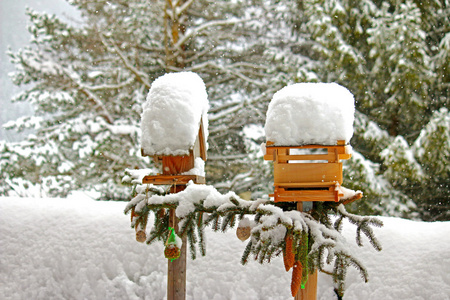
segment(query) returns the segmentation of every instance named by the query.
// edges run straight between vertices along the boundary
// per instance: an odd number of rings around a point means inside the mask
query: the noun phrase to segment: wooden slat
[[[195,159],[193,154],[191,150],[191,155],[181,156],[161,156],[160,159],[162,162],[162,170],[164,175],[180,174],[184,172],[186,172],[194,168],[194,161]]]
[[[341,202],[342,204],[346,205],[362,198],[363,196],[362,192],[357,193],[355,196],[351,197],[353,198],[346,199]]]
[[[336,202],[336,198],[334,194],[328,191],[318,191],[314,194],[313,191],[307,191],[310,193],[306,193],[306,191],[303,192],[291,192],[275,193],[274,196],[274,201],[277,202],[287,202],[310,201],[331,201]]]
[[[289,155],[287,158],[288,161],[297,160],[328,160],[332,159],[332,156],[327,154],[317,154],[315,155]],[[351,158],[353,156],[350,154],[338,154],[339,160],[347,160]],[[265,155],[264,156],[264,160],[271,161],[275,160],[273,154],[267,154]],[[282,156],[280,156],[284,159],[286,159],[286,157]]]
[[[315,189],[307,190],[290,190],[286,191],[285,189],[280,187],[276,187],[273,196],[275,202],[286,202],[309,201],[331,201],[338,202],[343,195],[338,191],[333,188],[326,190],[313,190]]]
[[[276,149],[270,148],[265,147],[265,151],[264,158],[266,160],[273,161],[273,156],[275,150],[276,152]]]
[[[275,184],[289,183],[294,182],[329,182],[336,181],[341,184],[343,179],[342,176],[342,163],[308,163],[286,164],[280,164],[274,163],[274,180]]]
[[[278,183],[273,185],[276,187],[281,187],[294,188],[299,187],[297,188],[317,187],[337,187],[335,186],[340,184],[336,181],[332,181],[330,182],[300,182],[282,183]]]
[[[273,160],[274,152],[278,151],[280,155],[283,155],[279,150],[285,151],[291,149],[328,149],[328,154],[325,154],[331,156],[325,160],[333,161],[344,159],[350,159],[351,157],[350,150],[349,146],[345,145],[313,145],[291,146],[276,146],[267,141],[266,150],[266,154],[264,157],[265,160]],[[323,158],[316,158],[312,155],[311,160],[324,160]],[[303,158],[301,159],[295,159],[298,160],[305,160],[308,158]],[[332,158],[333,155],[334,157],[337,153],[337,158]],[[314,155],[321,155],[319,154],[311,154]],[[289,159],[292,160],[294,159]]]
[[[203,121],[201,117],[198,137],[199,141],[200,151],[200,156],[205,162],[207,159],[207,154],[206,143],[206,139],[205,132],[203,126]]]
[[[290,153],[290,149],[279,149],[275,152],[274,153],[274,161],[278,162],[279,163],[286,163],[288,162],[287,157],[289,157],[290,156],[289,151]]]
[[[284,145],[282,146],[276,145],[272,142],[271,141],[267,141],[266,143],[266,147],[269,148],[277,148],[281,149],[285,148],[296,149],[306,149],[311,148],[309,149],[320,148],[345,148],[346,146],[345,142],[339,141],[338,141],[336,145],[320,145],[316,144],[302,145]]]
[[[335,155],[333,154],[301,154],[297,155],[281,155],[277,156],[279,161],[285,160],[283,161],[290,161],[297,160],[295,161],[308,160],[323,160],[325,161],[334,160]]]
[[[273,161],[273,155],[266,155],[268,154],[264,155],[264,160]]]
[[[339,159],[342,160],[347,160],[351,158],[352,156],[352,155],[348,153],[346,154],[339,154]]]
[[[339,156],[339,159],[348,159],[351,157],[350,150],[350,146],[346,145],[313,145],[291,146],[276,146],[268,144],[266,146],[266,154],[264,157],[265,160],[273,160],[272,155],[273,157],[274,152],[281,150],[298,149],[327,149],[329,155],[336,155],[336,152]]]
[[[266,148],[271,149],[316,149],[325,148],[323,149],[332,148],[343,149],[347,146],[345,145],[320,145],[316,144],[314,145],[298,145],[284,146],[280,146],[266,145]],[[344,150],[339,150],[342,151]]]
[[[205,182],[205,177],[200,176],[196,175],[148,175],[150,176],[145,176],[142,181],[143,184],[166,185],[170,185],[174,184],[179,185],[185,185],[191,181],[191,180],[195,183],[204,184]]]

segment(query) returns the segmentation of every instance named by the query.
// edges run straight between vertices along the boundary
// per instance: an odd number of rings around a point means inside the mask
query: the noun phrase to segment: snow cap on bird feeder
[[[196,143],[200,143],[203,161],[206,159],[206,155],[208,128],[207,112],[209,107],[205,85],[203,81],[196,73],[190,72],[180,72],[178,73],[168,73],[158,78],[153,82],[147,97],[141,118],[141,140],[142,154],[150,156],[177,156],[190,155],[191,151],[195,148]]]
[[[278,146],[306,145],[310,144],[323,145],[336,145],[337,141],[344,141],[348,144],[353,134],[353,125],[355,108],[353,95],[344,87],[335,83],[297,83],[285,87],[275,93],[272,100],[269,104],[265,126],[266,140]]]
[[[343,165],[341,161],[351,157],[351,148],[347,145],[353,134],[353,125],[355,108],[353,95],[345,88],[335,83],[298,83],[283,88],[275,94],[268,108],[265,129],[267,145],[263,145],[265,152],[264,159],[273,161],[274,173],[274,196],[275,202],[296,202],[333,201],[338,202],[346,197],[341,186],[343,182]],[[351,198],[359,198],[363,195],[360,193]]]

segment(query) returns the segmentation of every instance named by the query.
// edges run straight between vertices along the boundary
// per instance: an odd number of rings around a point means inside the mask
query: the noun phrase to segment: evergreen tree
[[[288,28],[279,22],[268,26],[290,11],[286,8],[268,18],[264,17],[268,11],[273,11],[273,6],[251,1],[151,1],[138,0],[128,1],[98,1],[74,0],[69,2],[81,10],[84,24],[79,27],[68,26],[53,15],[26,10],[31,22],[29,30],[32,35],[32,45],[15,53],[8,53],[17,68],[12,80],[18,85],[27,85],[27,89],[15,97],[14,101],[28,101],[34,105],[37,116],[9,123],[7,128],[19,130],[30,127],[36,133],[21,143],[3,145],[2,150],[2,188],[4,194],[11,186],[11,182],[23,179],[31,184],[40,184],[50,178],[56,183],[63,182],[63,188],[48,190],[51,195],[63,195],[75,188],[95,188],[101,190],[105,199],[127,198],[120,184],[123,169],[149,167],[149,161],[139,155],[140,116],[141,108],[151,83],[156,78],[166,72],[185,70],[198,73],[207,84],[210,102],[210,124],[208,178],[225,188],[230,188],[230,183],[252,172],[253,183],[258,179],[260,161],[253,166],[247,155],[248,147],[241,129],[248,124],[263,124],[265,107],[272,94],[288,81],[282,74],[291,73],[279,61],[287,58],[275,52],[281,34],[277,28]],[[289,52],[290,39],[283,44],[297,64],[306,65],[310,62],[301,55]],[[305,80],[309,74],[306,67],[295,73],[298,80]],[[238,191],[246,191],[251,184],[236,185]],[[279,76],[275,81],[272,77],[275,73]]]
[[[352,144],[356,151],[364,155],[365,160],[357,159],[347,163],[346,183],[351,185],[354,189],[358,188],[352,180],[360,183],[366,193],[366,202],[356,207],[370,213],[388,213],[406,217],[414,217],[416,209],[423,218],[426,214],[425,203],[437,203],[436,198],[442,203],[449,200],[442,201],[442,192],[445,188],[436,189],[429,179],[433,170],[424,171],[425,166],[417,156],[417,149],[411,149],[424,127],[431,119],[435,111],[448,105],[448,30],[449,6],[448,1],[379,1],[321,0],[317,1],[304,1],[304,11],[308,17],[307,28],[310,32],[315,43],[313,47],[324,67],[317,70],[321,81],[335,81],[349,88],[355,96],[357,108],[355,131]],[[437,182],[444,182],[446,177],[437,172]],[[448,163],[448,157],[436,156],[443,160],[438,165]],[[374,186],[374,182],[385,183]],[[360,172],[366,168],[365,175]],[[377,175],[367,177],[368,173]],[[440,218],[447,218],[440,214]]]
[[[391,136],[401,135],[411,137],[417,136],[418,132],[426,120],[417,117],[425,115],[429,95],[429,87],[434,78],[434,74],[431,68],[431,59],[426,44],[426,33],[421,27],[422,18],[420,11],[412,1],[407,1],[394,7],[394,11],[390,12],[391,8],[389,4],[383,3],[378,16],[374,19],[372,27],[368,31],[369,35],[368,42],[371,49],[367,56],[372,62],[370,71],[371,77],[375,79],[372,89],[375,102],[372,105],[370,115],[375,117],[380,125],[387,129]],[[374,108],[385,108],[377,112],[372,112]]]
[[[30,171],[24,169],[22,173],[12,172],[5,176],[11,176],[11,180],[17,180],[20,175],[26,180],[32,183],[40,183],[48,178],[69,177],[69,188],[60,189],[55,193],[63,195],[75,188],[103,186],[103,190],[112,198],[126,196],[116,193],[115,187],[120,181],[120,173],[123,167],[136,167],[144,165],[135,146],[138,141],[138,121],[148,76],[156,71],[151,68],[144,74],[128,63],[127,58],[121,57],[119,53],[110,51],[108,41],[113,37],[127,36],[130,40],[143,39],[147,32],[130,28],[136,20],[125,16],[135,10],[145,9],[145,5],[109,5],[103,4],[104,14],[100,16],[100,3],[91,2],[85,5],[78,1],[88,25],[81,28],[69,26],[54,16],[27,10],[31,23],[29,30],[32,35],[32,46],[22,49],[17,53],[10,53],[11,59],[17,70],[13,76],[14,83],[18,85],[28,84],[29,88],[15,97],[14,101],[27,101],[33,104],[38,118],[21,119],[9,126],[20,130],[24,127],[29,127],[35,130],[35,135],[20,143],[5,147],[2,152],[14,156],[18,156],[14,149],[26,149],[28,155],[19,157]],[[12,160],[2,160],[2,164],[17,169],[16,162]],[[134,64],[138,65],[143,57],[134,57]]]
[[[449,107],[448,76],[450,49],[449,21],[450,6],[447,0],[435,1],[316,0],[300,1],[151,1],[101,1],[71,0],[83,13],[83,24],[79,27],[67,26],[56,17],[28,10],[33,45],[10,55],[17,70],[13,76],[14,83],[27,87],[13,101],[28,101],[35,106],[36,116],[23,118],[8,124],[8,128],[17,130],[34,129],[35,134],[21,143],[5,143],[1,145],[1,192],[5,194],[24,185],[39,187],[43,193],[62,195],[75,188],[99,188],[106,198],[127,198],[119,182],[124,168],[151,167],[149,160],[139,156],[139,134],[141,107],[152,81],[165,72],[188,70],[198,73],[206,83],[211,106],[209,114],[210,122],[208,180],[222,191],[232,189],[239,193],[250,190],[257,197],[272,190],[271,168],[260,157],[258,145],[263,141],[263,135],[255,136],[247,132],[262,130],[267,105],[274,92],[290,83],[306,81],[335,81],[349,88],[355,96],[357,108],[353,140],[354,158],[346,164],[345,185],[364,191],[367,198],[352,208],[371,213],[416,217],[416,209],[424,219],[448,218],[439,211],[430,209],[448,201],[447,173],[439,171],[449,161],[437,142],[431,142],[436,123],[445,124],[443,107]],[[431,162],[433,156],[440,161]],[[428,152],[436,155],[427,157]]]
[[[417,202],[420,207],[420,211],[422,219],[431,221],[438,220],[449,220],[450,178],[450,113],[447,108],[442,108],[434,112],[430,121],[421,131],[412,148],[415,158],[420,164],[424,173],[423,180],[417,184],[421,187],[417,192]]]

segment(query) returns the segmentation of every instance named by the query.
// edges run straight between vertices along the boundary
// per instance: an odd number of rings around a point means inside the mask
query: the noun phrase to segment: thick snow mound
[[[205,132],[207,136],[207,112],[209,107],[205,85],[201,78],[196,74],[192,72],[181,72],[177,73],[168,73],[156,79],[152,84],[143,111],[141,118],[141,127],[142,133],[141,146],[145,154],[150,155],[184,155],[189,154],[189,150],[193,147],[199,131],[200,120],[202,119]]]
[[[353,125],[355,108],[353,95],[346,88],[335,83],[297,83],[283,88],[274,94],[273,98],[268,107],[265,129],[266,139],[280,146],[287,146],[313,144],[326,145],[335,145],[338,140],[344,140],[348,144],[353,134]]]
[[[130,228],[130,218],[122,213],[127,203],[121,202],[99,202],[78,195],[67,199],[0,198],[0,300],[41,299],[135,299],[162,300],[166,298],[167,271],[167,261],[164,257],[162,242],[150,245],[136,243],[134,229]],[[394,218],[381,218],[385,226],[373,229],[384,249],[380,252],[375,251],[366,239],[363,248],[357,247],[355,241],[355,227],[347,222],[343,227],[343,234],[355,254],[366,267],[369,273],[369,283],[364,283],[355,269],[349,267],[345,300],[369,300],[450,299],[450,252],[446,250],[450,244],[450,222],[423,223]],[[282,257],[277,257],[269,264],[261,265],[251,260],[245,267],[239,263],[246,244],[237,239],[234,229],[223,233],[206,230],[207,255],[187,262],[187,300],[261,299],[274,300],[292,299],[290,292],[291,272],[285,272]],[[331,277],[320,272],[318,284],[318,300],[336,300]]]

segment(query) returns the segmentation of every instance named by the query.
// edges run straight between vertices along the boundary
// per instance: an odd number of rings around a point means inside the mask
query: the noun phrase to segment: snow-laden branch
[[[134,80],[133,78],[129,78],[125,81],[117,84],[105,84],[93,86],[83,85],[83,88],[85,88],[92,91],[106,90],[113,89],[120,89],[132,84]]]
[[[108,47],[112,46],[114,51],[119,57],[122,62],[126,68],[134,74],[137,80],[143,84],[149,89],[151,85],[147,78],[146,74],[145,74],[141,72],[132,65],[125,56],[116,45],[112,40],[109,44],[106,40],[109,39],[103,34],[101,35],[103,44],[107,47]]]
[[[185,12],[195,1],[196,0],[189,0],[184,3],[183,3],[181,7],[179,7],[177,6],[176,12],[177,16],[179,16]],[[179,3],[175,4],[178,5],[178,4]]]
[[[242,72],[237,67],[245,66],[251,69],[253,64],[233,64],[227,67],[222,66],[210,61],[208,61],[203,63],[195,65],[188,69],[194,72],[201,70],[203,70],[207,67],[211,67],[215,69],[217,69],[225,73],[234,75],[235,76],[245,81],[257,86],[264,86],[264,82],[253,79],[247,76]]]
[[[181,38],[180,38],[174,46],[177,49],[181,49],[181,46],[196,35],[209,28],[217,26],[227,26],[245,22],[250,21],[250,19],[239,20],[237,19],[231,19],[229,20],[216,20],[204,23],[201,25],[193,29],[188,32]]]
[[[253,175],[253,170],[251,170],[248,172],[242,173],[235,176],[234,177],[231,181],[232,182],[220,183],[215,185],[216,188],[222,188],[233,189],[237,183],[241,183],[243,181],[247,178],[251,177],[252,173]],[[230,157],[227,157],[227,159],[230,159]]]
[[[76,83],[78,86],[78,90],[87,96],[90,101],[94,102],[97,106],[99,108],[104,112],[101,114],[108,123],[111,124],[113,123],[114,119],[110,114],[103,102],[93,93],[89,90],[82,86],[82,84]]]
[[[318,213],[321,217],[316,220],[312,214],[298,211],[285,211],[268,199],[261,199],[254,201],[247,201],[242,199],[233,192],[222,194],[212,186],[206,185],[198,185],[190,183],[182,192],[171,194],[161,188],[150,185],[137,185],[135,189],[135,195],[125,208],[125,213],[132,211],[132,224],[141,236],[144,229],[141,224],[147,224],[148,214],[153,211],[156,216],[154,225],[146,241],[149,244],[157,240],[165,240],[169,231],[168,225],[169,210],[174,210],[179,222],[179,228],[178,235],[187,236],[190,244],[192,259],[196,257],[196,243],[200,248],[201,255],[205,255],[206,248],[202,230],[207,226],[212,226],[213,230],[226,230],[230,227],[234,227],[237,219],[246,220],[245,215],[253,215],[254,221],[243,222],[249,225],[250,239],[241,259],[242,264],[246,264],[251,253],[259,263],[270,262],[271,258],[287,251],[286,240],[289,236],[295,255],[295,260],[304,266],[306,276],[315,270],[320,270],[332,275],[340,291],[343,291],[346,270],[349,266],[353,266],[360,272],[363,279],[367,281],[368,276],[367,271],[362,264],[353,254],[345,239],[340,232],[340,225],[344,217],[357,226],[357,233],[359,237],[361,232],[368,236],[377,251],[382,248],[373,236],[370,225],[381,226],[381,222],[372,217],[359,217],[346,212],[344,206],[338,203],[332,203],[328,206],[324,205]],[[144,173],[128,169],[125,181],[137,183]],[[329,209],[340,215],[334,226],[328,216],[324,222],[323,216],[327,216]],[[325,264],[335,263],[332,272],[324,270]]]
[[[376,250],[381,251],[382,249],[381,245],[375,236],[371,227],[369,226],[382,227],[383,223],[379,220],[375,218],[366,216],[361,216],[352,214],[346,211],[344,205],[338,205],[338,212],[341,216],[335,224],[335,228],[340,231],[341,220],[342,222],[343,217],[347,218],[353,224],[357,226],[357,230],[356,241],[359,246],[362,246],[362,241],[361,232],[363,232],[366,237],[368,237],[371,244]]]
[[[261,96],[251,99],[243,101],[238,101],[230,103],[225,104],[219,108],[213,109],[218,113],[212,114],[209,117],[209,122],[211,123],[216,122],[221,119],[223,118],[232,116],[239,111],[244,107],[254,103],[261,100],[265,98],[265,95],[261,95]],[[221,131],[216,128],[216,130],[211,128],[210,133],[213,133],[217,131]],[[228,124],[227,127],[229,126]]]
[[[100,114],[109,124],[113,124],[114,119],[109,112],[102,100],[98,98],[96,94],[95,94],[90,90],[83,84],[78,76],[74,76],[73,72],[70,70],[61,66],[60,65],[60,70],[69,78],[79,91],[87,97],[89,101],[93,102],[96,106],[96,108],[98,108],[103,112]]]

